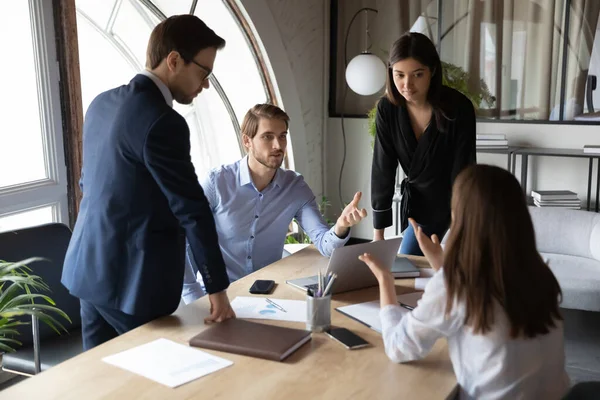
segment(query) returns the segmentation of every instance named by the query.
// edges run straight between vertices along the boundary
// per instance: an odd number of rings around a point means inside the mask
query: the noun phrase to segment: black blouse
[[[445,132],[439,132],[433,115],[431,122],[418,141],[413,131],[406,107],[394,105],[385,97],[380,100],[377,107],[375,140],[371,180],[371,196],[375,229],[383,229],[392,225],[392,201],[395,189],[395,174],[399,162],[406,176],[401,185],[401,230],[404,231],[408,225],[408,218],[412,217],[420,224],[450,224],[450,204],[452,184],[459,172],[467,166],[476,162],[476,124],[474,107],[469,99],[458,91],[444,86],[441,95],[447,117]]]

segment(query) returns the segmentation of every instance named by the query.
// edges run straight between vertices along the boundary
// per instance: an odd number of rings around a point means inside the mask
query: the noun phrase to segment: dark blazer
[[[441,97],[446,116],[444,133],[439,131],[434,116],[418,142],[412,128],[406,106],[396,106],[384,97],[378,102],[376,118],[376,133],[372,166],[371,185],[371,194],[374,224],[374,229],[382,229],[392,225],[392,204],[395,187],[396,170],[399,162],[406,176],[401,185],[401,231],[408,227],[408,218],[412,216],[420,225],[431,226],[450,225],[450,202],[453,182],[457,175],[467,166],[476,162],[476,119],[473,105],[467,97],[452,88],[442,86]]]
[[[207,200],[197,178],[190,156],[190,133],[185,119],[168,105],[160,91],[151,79],[141,74],[135,76],[129,84],[104,92],[94,99],[86,114],[83,131],[83,163],[81,183],[83,194],[79,213],[65,260],[62,281],[72,294],[95,305],[109,307],[134,315],[168,315],[178,307],[183,284],[186,236],[209,293],[214,293],[228,288],[229,282],[220,250],[214,220]]]

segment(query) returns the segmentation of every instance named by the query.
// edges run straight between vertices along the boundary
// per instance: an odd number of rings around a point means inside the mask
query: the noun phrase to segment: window
[[[5,39],[0,41],[0,51],[4,54],[11,54],[12,60],[18,60],[19,68],[15,70],[15,64],[8,62],[0,64],[0,74],[5,77],[12,76],[16,71],[19,75],[17,79],[5,79],[5,92],[12,95],[0,97],[0,106],[4,112],[0,122],[0,146],[2,153],[0,160],[0,171],[4,171],[0,177],[0,188],[43,180],[48,178],[45,162],[43,136],[40,114],[40,99],[38,95],[38,87],[33,35],[29,12],[29,4],[25,2],[9,2],[4,8],[9,7],[6,11],[11,16],[0,27],[0,36]]]
[[[497,0],[430,0],[408,4],[392,2],[376,2],[380,10],[372,24],[379,27],[371,34],[373,52],[386,61],[388,48],[406,29],[427,34],[438,47],[446,76],[454,78],[454,86],[468,96],[475,103],[479,120],[560,121],[600,121],[600,96],[596,78],[600,72],[600,2],[592,0],[560,0],[552,1],[530,0],[509,1]],[[341,25],[346,24],[346,16],[358,9],[358,5],[350,7],[350,3],[332,0],[332,18],[338,18]],[[337,26],[331,51],[339,58],[342,27]],[[345,85],[341,66],[331,70],[337,75],[329,81],[339,86]],[[353,114],[364,114],[370,109],[365,106],[355,109],[356,101],[344,103]],[[332,101],[332,114],[340,113],[340,106],[336,96]],[[350,38],[349,50],[356,46],[355,39]]]
[[[204,20],[214,24],[217,33],[225,39],[227,43],[224,49],[220,51],[215,63],[215,73],[225,93],[236,93],[236,96],[228,96],[240,124],[246,112],[255,104],[269,101],[269,95],[264,87],[257,61],[252,52],[245,35],[236,22],[226,4],[220,1],[211,1],[202,3],[196,10],[195,15]]]
[[[129,82],[133,76],[144,68],[147,43],[152,29],[161,19],[171,15],[193,12],[227,41],[226,47],[217,54],[210,90],[205,91],[189,105],[174,104],[174,108],[187,120],[191,135],[191,155],[198,177],[205,175],[210,168],[234,162],[242,156],[243,152],[239,130],[239,126],[247,110],[255,104],[272,100],[265,83],[268,78],[261,72],[256,55],[246,32],[240,27],[227,2],[215,0],[204,2],[197,2],[189,0],[126,0],[114,1],[76,0],[78,24],[83,106],[84,112],[95,96],[104,91]]]
[[[52,206],[45,206],[42,207],[0,216],[0,233],[39,225],[56,221],[56,207]]]
[[[0,100],[3,116],[0,120],[0,147],[2,154],[0,161],[0,229],[7,230],[49,222],[66,222],[67,214],[66,172],[62,139],[60,105],[52,13],[52,3],[40,0],[9,2],[3,5],[4,15],[9,15],[0,26],[0,49],[5,54],[10,54],[13,61],[0,64],[0,74],[5,77],[4,84],[6,95]]]

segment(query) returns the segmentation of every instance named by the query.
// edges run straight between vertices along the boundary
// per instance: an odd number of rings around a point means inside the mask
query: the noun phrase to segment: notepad
[[[382,328],[379,315],[380,309],[380,303],[379,299],[374,301],[350,305],[336,308],[336,310],[350,318],[355,320],[380,333],[382,333]]]
[[[283,360],[311,339],[311,331],[262,324],[235,318],[216,324],[197,335],[190,340],[190,345],[209,349],[278,361]]]
[[[167,386],[174,388],[188,382],[217,371],[233,364],[233,362],[207,353],[203,351],[162,338],[104,358],[102,361],[145,377]]]
[[[355,320],[380,333],[382,333],[382,329],[380,317],[380,301],[378,300],[345,306],[335,308],[336,310],[350,318]],[[410,305],[416,306],[416,302],[423,292],[415,292],[396,296],[398,297],[400,303],[401,300]],[[406,314],[410,312],[407,308],[402,307],[403,314]]]

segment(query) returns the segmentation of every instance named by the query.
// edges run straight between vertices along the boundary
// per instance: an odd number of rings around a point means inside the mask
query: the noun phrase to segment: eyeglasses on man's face
[[[192,59],[190,61],[200,68],[201,69],[202,69],[205,74],[205,76],[203,79],[203,81],[205,81],[209,79],[212,74],[212,70],[200,64]]]

